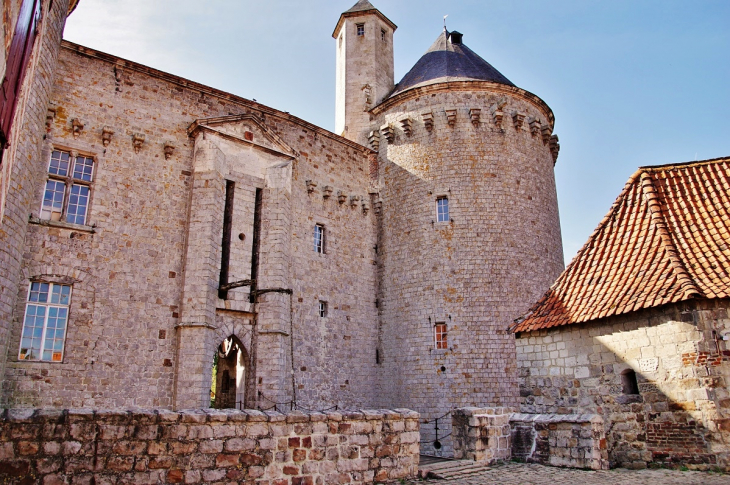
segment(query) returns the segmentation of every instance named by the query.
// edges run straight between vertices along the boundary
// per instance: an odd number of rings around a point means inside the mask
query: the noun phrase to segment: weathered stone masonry
[[[57,58],[59,54],[61,37],[69,6],[69,0],[42,2],[43,17],[41,21],[41,31],[37,37],[18,103],[9,147],[3,156],[2,170],[0,174],[0,375],[5,376],[5,366],[9,348],[9,335],[13,327],[12,315],[15,308],[18,289],[26,284],[20,279],[24,243],[28,226],[28,215],[35,202],[33,189],[42,185],[47,161],[41,155],[48,103],[57,75]],[[20,2],[14,1],[4,3],[16,17]],[[5,389],[3,378],[0,384]]]
[[[418,467],[419,415],[406,410],[390,410],[316,413],[288,413],[249,411],[137,411],[47,410],[4,410],[0,423],[0,480],[34,479],[44,483],[133,483],[137,484],[176,483],[202,484],[240,482],[268,485],[280,484],[303,485],[346,483],[358,484],[388,481],[414,476]]]

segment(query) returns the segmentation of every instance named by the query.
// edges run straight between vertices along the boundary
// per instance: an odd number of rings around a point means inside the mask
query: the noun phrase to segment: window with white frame
[[[435,348],[438,349],[448,349],[447,326],[445,323],[438,323],[434,326]]]
[[[364,36],[365,32],[365,28],[364,24],[356,24],[357,32],[357,36]]]
[[[86,156],[73,154],[67,151],[53,150],[48,168],[48,178],[45,189],[43,201],[40,213],[40,218],[55,221],[63,221],[71,223],[85,225],[87,219],[91,189],[94,173],[94,158]]]
[[[62,362],[68,318],[71,293],[71,286],[53,283],[39,282],[31,282],[28,290],[26,307],[18,358],[24,361],[39,361]]]
[[[447,197],[443,196],[444,197],[438,197],[436,206],[437,210],[437,222],[447,222],[450,220],[449,211],[449,201]]]
[[[320,224],[316,224],[314,227],[314,251],[323,255],[325,246],[325,230],[324,226]]]

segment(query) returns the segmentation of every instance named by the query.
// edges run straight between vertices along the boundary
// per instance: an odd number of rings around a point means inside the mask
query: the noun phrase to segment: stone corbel
[[[480,123],[481,109],[475,108],[471,108],[469,112],[470,117],[472,124],[476,127],[478,127]]]
[[[529,122],[530,131],[532,136],[534,137],[539,135],[540,134],[541,126],[541,122],[537,119],[532,118]]]
[[[380,131],[374,130],[369,132],[368,138],[368,142],[371,148],[375,151],[379,151],[380,143]]]
[[[354,208],[355,207],[357,206],[360,201],[360,196],[355,195],[350,197],[350,206]]]
[[[110,143],[111,139],[115,132],[112,128],[108,126],[104,126],[102,130],[102,143],[104,147],[108,146]]]
[[[323,187],[323,197],[324,199],[328,199],[331,195],[333,191],[333,187],[328,185],[327,185]]]
[[[306,180],[307,192],[309,193],[313,193],[315,190],[318,184],[315,181],[311,180]]]
[[[391,126],[387,124],[382,126],[381,126],[380,130],[381,132],[389,143],[393,143],[395,139],[395,131],[392,126]]]
[[[345,203],[347,199],[347,194],[342,191],[338,191],[337,194],[338,203],[341,204]]]
[[[367,214],[370,208],[369,202],[368,202],[367,198],[363,197],[362,200],[362,209],[364,214]]]
[[[552,131],[549,125],[546,125],[541,127],[541,132],[543,144],[546,145],[549,143],[552,132]]]
[[[54,120],[57,112],[57,106],[53,103],[49,103],[47,110],[46,121],[46,129],[48,133],[50,133],[52,126]]]
[[[135,152],[135,153],[139,153],[144,143],[146,138],[146,134],[137,133],[133,133],[132,138],[133,147]]]
[[[433,129],[434,124],[433,113],[430,111],[422,113],[422,116],[426,130],[430,133]]]
[[[382,202],[381,200],[377,200],[373,205],[373,208],[376,215],[380,215],[382,212]]]
[[[71,120],[72,126],[73,137],[78,138],[83,130],[84,128],[84,124],[77,118],[75,118]]]
[[[516,130],[520,131],[524,123],[525,115],[525,114],[518,112],[514,112],[512,115],[513,122]]]
[[[491,110],[494,122],[497,127],[502,128],[502,123],[504,115],[503,109],[506,105],[507,101],[503,99],[498,101],[495,105],[492,106]]]
[[[164,143],[163,151],[164,149],[164,155],[166,160],[170,158],[173,154],[176,147],[175,146],[172,141],[168,141]]]
[[[457,114],[457,110],[455,109],[446,109],[445,111],[447,119],[447,122],[450,127],[454,127],[456,123]]]
[[[405,118],[399,121],[403,130],[406,135],[406,136],[410,137],[412,133],[412,122],[410,118]]]
[[[553,134],[550,138],[549,143],[550,152],[551,152],[554,161],[554,165],[557,161],[558,155],[560,150],[560,146],[558,136]]]

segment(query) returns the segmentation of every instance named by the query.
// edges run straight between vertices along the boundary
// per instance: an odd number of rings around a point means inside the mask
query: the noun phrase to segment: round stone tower
[[[539,97],[519,88],[462,43],[461,33],[444,31],[428,51],[384,100],[370,110],[369,145],[378,152],[379,218],[378,260],[380,275],[378,302],[381,329],[377,356],[382,368],[382,405],[389,407],[406,407],[418,411],[430,423],[422,424],[422,450],[428,453],[437,437],[434,419],[459,406],[518,406],[518,387],[514,338],[506,328],[540,298],[564,268],[553,166],[560,148],[553,133],[554,113]],[[450,439],[451,416],[440,418],[438,436],[444,454],[450,454]]]

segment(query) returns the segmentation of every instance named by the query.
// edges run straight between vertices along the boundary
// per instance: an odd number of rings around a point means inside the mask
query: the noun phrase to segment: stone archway
[[[211,407],[219,409],[244,409],[246,400],[246,380],[250,365],[249,355],[245,347],[235,335],[231,335],[223,340],[216,348],[213,358],[213,365],[211,393]]]

